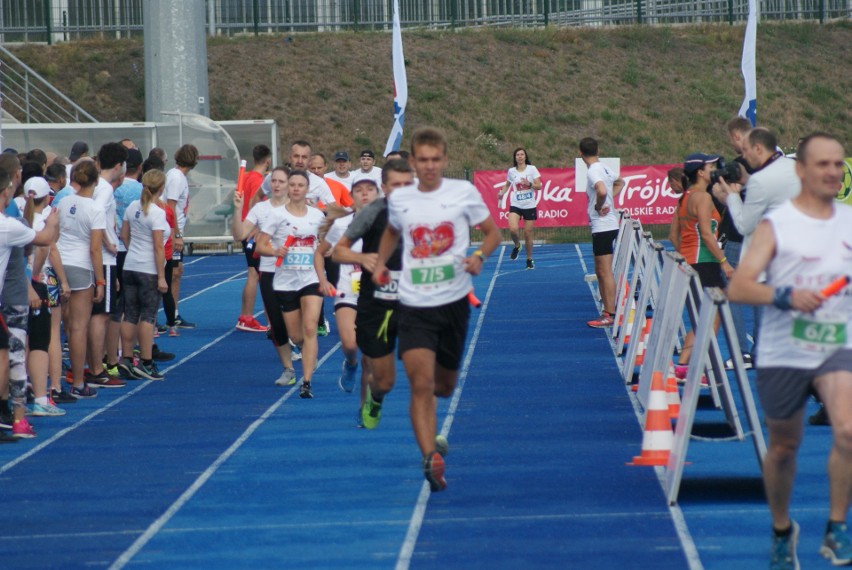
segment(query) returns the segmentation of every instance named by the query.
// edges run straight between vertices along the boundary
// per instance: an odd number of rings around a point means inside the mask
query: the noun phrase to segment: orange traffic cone
[[[652,320],[651,318],[646,318],[642,331],[641,338],[638,346],[637,355],[635,361],[635,366],[643,366],[645,351],[650,331]]]
[[[645,427],[643,438],[641,456],[635,456],[629,465],[654,466],[663,466],[667,465],[673,442],[673,436],[662,372],[654,371],[652,378],[652,384],[649,396]]]
[[[668,410],[670,419],[675,420],[679,417],[680,405],[680,398],[677,379],[674,375],[673,366],[670,366],[665,389],[667,398]]]

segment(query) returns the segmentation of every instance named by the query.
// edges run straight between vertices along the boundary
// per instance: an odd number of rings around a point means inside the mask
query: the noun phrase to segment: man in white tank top
[[[795,172],[801,180],[801,194],[769,213],[759,224],[743,259],[733,276],[728,293],[732,301],[765,306],[757,362],[757,389],[769,433],[769,445],[762,469],[773,526],[772,568],[799,568],[796,551],[799,527],[788,515],[796,466],[796,456],[802,439],[804,414],[810,391],[814,388],[824,403],[832,425],[834,440],[828,463],[830,486],[829,518],[820,552],[835,565],[852,564],[852,542],[847,534],[845,520],[852,493],[852,434],[847,427],[852,421],[852,287],[841,280],[834,294],[826,287],[848,274],[852,263],[852,207],[834,202],[844,175],[844,148],[834,137],[819,132],[804,138],[799,147]],[[766,271],[767,283],[758,282],[762,272]]]

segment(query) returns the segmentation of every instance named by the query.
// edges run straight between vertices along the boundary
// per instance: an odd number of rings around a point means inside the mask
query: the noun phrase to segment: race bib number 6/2
[[[793,342],[804,349],[817,352],[824,352],[833,351],[845,346],[847,339],[846,323],[821,321],[800,317],[793,320],[792,332]]]
[[[415,259],[411,260],[409,268],[411,282],[415,287],[427,289],[433,289],[449,283],[455,278],[455,272],[452,255],[443,255],[443,256]]]

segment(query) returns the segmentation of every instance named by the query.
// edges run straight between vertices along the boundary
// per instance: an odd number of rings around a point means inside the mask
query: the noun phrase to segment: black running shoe
[[[11,443],[16,443],[20,440],[5,431],[5,430],[0,430],[0,444]]]
[[[519,254],[521,246],[517,244],[512,250],[510,256],[510,260],[516,260]]]
[[[175,354],[167,352],[161,351],[156,344],[153,344],[152,353],[152,359],[159,362],[169,361],[175,359]]]
[[[184,319],[179,315],[177,315],[175,321],[175,327],[182,329],[194,329],[198,326],[196,324],[191,322]]]
[[[62,390],[52,389],[51,392],[51,398],[55,403],[60,404],[65,404],[76,403],[77,399],[66,391]]]
[[[526,269],[529,270],[535,269],[535,264],[533,260],[531,259],[527,259],[526,264]]]
[[[300,390],[300,398],[309,399],[314,398],[311,390],[311,383],[303,381]]]

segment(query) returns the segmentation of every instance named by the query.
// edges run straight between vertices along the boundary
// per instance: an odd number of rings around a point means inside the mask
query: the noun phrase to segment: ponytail
[[[33,227],[33,223],[35,206],[35,198],[31,195],[26,197],[26,204],[24,209],[23,216],[26,221],[28,226],[31,228]]]
[[[147,215],[149,206],[153,201],[155,196],[161,191],[165,184],[165,174],[159,170],[153,169],[145,173],[142,178],[143,191],[140,197],[141,207],[144,214]]]

